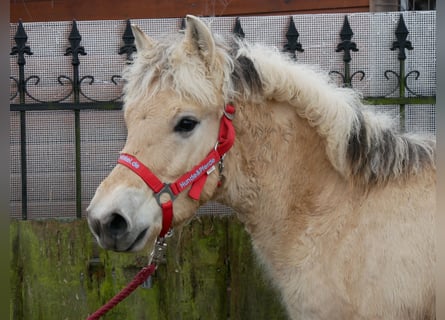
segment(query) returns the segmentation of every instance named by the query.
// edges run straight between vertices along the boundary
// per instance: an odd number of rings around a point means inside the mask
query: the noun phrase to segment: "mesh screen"
[[[81,131],[82,151],[81,155],[82,171],[82,207],[84,212],[97,187],[100,183],[108,174],[116,164],[117,156],[122,149],[124,145],[126,137],[126,131],[122,111],[89,110],[81,112]]]
[[[26,57],[25,78],[35,75],[39,76],[39,82],[31,78],[27,87],[30,95],[41,101],[54,101],[73,102],[73,95],[63,100],[70,92],[70,79],[73,80],[72,55],[65,55],[67,48],[71,46],[68,39],[73,22],[47,22],[43,23],[22,23],[28,36],[28,43],[33,54]],[[120,96],[122,89],[121,82],[116,85],[111,81],[114,75],[120,75],[125,63],[126,57],[118,54],[119,48],[122,44],[122,35],[126,24],[121,21],[78,21],[77,27],[82,38],[81,43],[86,54],[79,56],[80,63],[79,67],[82,92],[93,100],[111,100]],[[11,75],[18,77],[17,56],[10,56]],[[14,38],[16,27],[15,25],[10,29],[11,48],[15,45]],[[16,91],[16,84],[11,81],[11,94]],[[25,103],[31,103],[36,102],[27,95]],[[90,101],[81,95],[80,102]],[[17,96],[11,103],[20,103]],[[86,76],[94,77],[92,84],[90,78],[81,79]]]
[[[21,218],[22,214],[22,208],[21,204],[22,198],[21,187],[22,189],[20,167],[21,167],[20,148],[20,123],[19,112],[11,112],[10,115],[10,216],[13,218]]]
[[[435,129],[436,107],[433,105],[406,105],[406,111],[405,115],[406,125],[406,130],[411,132],[415,132],[429,135],[434,136],[435,134]]]
[[[75,217],[75,164],[74,113],[70,111],[35,111],[26,113],[27,136],[28,194],[28,218]],[[352,79],[353,86],[365,96],[398,96],[398,83],[392,72],[399,73],[398,51],[389,50],[396,39],[394,33],[401,13],[389,13],[357,13],[348,15],[358,52],[352,52],[351,73],[361,70],[366,74],[361,82],[358,75]],[[77,26],[82,37],[81,43],[87,55],[79,57],[82,94],[80,101],[85,103],[92,100],[111,100],[121,97],[122,81],[112,82],[113,76],[120,75],[125,65],[126,56],[117,54],[123,44],[122,37],[126,25],[126,21],[78,21]],[[70,94],[69,82],[73,74],[70,55],[65,56],[66,50],[70,45],[68,39],[73,22],[46,22],[42,23],[23,23],[33,55],[26,57],[25,78],[36,75],[40,78],[31,77],[27,87],[30,95],[41,101],[58,101]],[[108,111],[90,110],[80,112],[81,136],[82,208],[84,212],[99,183],[115,165],[118,153],[125,142],[126,132],[121,111]],[[407,91],[407,96],[422,95],[436,95],[436,59],[435,52],[436,16],[434,12],[403,12],[409,33],[408,38],[415,49],[407,51],[406,73],[416,69],[419,73],[418,79],[413,73],[407,78],[407,84],[412,92]],[[293,15],[304,52],[297,52],[297,59],[300,63],[315,64],[325,71],[336,71],[344,73],[343,52],[335,52],[340,39],[339,35],[345,14]],[[260,16],[240,18],[246,40],[277,47],[281,51],[287,41],[285,36],[289,23],[289,16]],[[11,112],[10,156],[11,160],[11,217],[21,218],[20,133],[19,112]],[[407,105],[405,114],[406,130],[435,135],[435,105]],[[176,33],[180,27],[181,19],[140,19],[131,21],[154,38],[160,40],[172,33]],[[225,37],[231,36],[235,21],[234,17],[204,18],[214,31]],[[232,212],[226,207],[211,203],[198,210],[202,214],[219,214]],[[381,105],[372,107],[379,111],[388,113],[397,119],[400,115],[399,106]],[[18,78],[17,56],[10,56],[11,76]],[[14,37],[17,27],[13,23],[10,30],[11,47],[15,46]],[[16,82],[11,81],[11,97],[17,90]],[[341,85],[341,77],[333,75],[333,79]],[[25,103],[34,103],[33,99],[27,97]],[[386,70],[390,70],[388,80],[384,75]],[[17,96],[10,102],[20,103]],[[72,96],[62,101],[73,102]]]
[[[75,217],[75,151],[74,128],[74,113],[67,111],[28,111],[26,115],[27,184],[28,218]]]

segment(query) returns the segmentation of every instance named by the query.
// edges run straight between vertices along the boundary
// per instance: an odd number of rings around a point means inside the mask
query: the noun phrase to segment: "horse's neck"
[[[289,239],[288,231],[296,235],[307,227],[308,217],[322,214],[324,208],[317,200],[324,197],[323,205],[334,205],[329,200],[335,201],[335,195],[338,189],[339,176],[330,164],[325,153],[325,143],[305,120],[297,116],[294,108],[283,103],[272,103],[266,106],[243,105],[238,107],[234,123],[237,135],[237,139],[233,148],[226,157],[225,182],[217,200],[229,205],[237,211],[240,219],[245,225],[247,230],[252,236],[255,246],[260,247],[266,246],[268,242],[280,243]],[[265,235],[276,238],[264,239]]]

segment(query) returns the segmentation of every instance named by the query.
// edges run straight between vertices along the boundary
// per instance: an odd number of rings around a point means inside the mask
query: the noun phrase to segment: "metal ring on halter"
[[[222,172],[224,168],[224,163],[225,155],[227,154],[224,154],[221,158],[219,162],[218,163],[219,170],[219,174],[222,175]]]
[[[232,121],[234,118],[234,114],[228,113],[224,107],[223,114],[224,112],[224,114],[228,119]]]
[[[171,189],[170,184],[164,184],[164,186],[159,192],[154,194],[154,196],[159,206],[162,207],[162,204],[167,202],[170,201],[175,201],[173,200],[177,197],[176,196]],[[161,199],[162,195],[163,195],[166,194],[171,198],[169,200],[162,202]]]

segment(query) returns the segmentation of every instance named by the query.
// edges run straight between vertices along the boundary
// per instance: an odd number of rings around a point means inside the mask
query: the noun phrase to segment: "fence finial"
[[[397,40],[398,41],[394,41],[392,45],[391,50],[399,49],[398,59],[401,60],[405,60],[406,58],[405,49],[412,50],[413,50],[413,47],[411,41],[407,40],[407,39],[409,32],[404,21],[403,15],[401,13],[400,16],[398,24],[395,33]]]
[[[16,44],[11,50],[10,56],[11,55],[18,55],[17,65],[25,65],[26,61],[24,57],[24,54],[30,55],[34,54],[31,51],[30,47],[26,45],[28,37],[24,29],[23,24],[21,19],[20,19],[16,33],[14,37]]]
[[[300,42],[298,42],[299,34],[297,30],[292,15],[290,18],[288,29],[286,33],[286,37],[288,41],[284,46],[284,51],[290,52],[291,53],[293,58],[296,60],[296,51],[300,52],[304,52],[304,50]]]
[[[181,20],[180,29],[179,27],[179,32],[182,33],[185,31],[186,27],[186,21],[184,17]]]
[[[124,42],[124,45],[119,49],[118,54],[126,54],[127,56],[127,61],[129,61],[133,60],[132,57],[133,52],[137,51],[134,41],[135,41],[135,38],[132,31],[130,19],[127,19],[126,24],[126,26],[122,38]]]
[[[81,55],[85,55],[87,54],[83,46],[80,46],[80,41],[81,43],[82,38],[78,30],[76,21],[74,19],[73,21],[72,28],[68,38],[69,41],[71,46],[66,49],[66,51],[65,56],[66,56],[71,54],[73,58],[72,59],[72,64],[75,65],[79,65],[80,63],[78,56],[79,54]]]
[[[340,37],[342,41],[337,46],[336,52],[344,51],[343,60],[345,62],[350,62],[351,60],[351,56],[350,51],[356,52],[359,50],[355,42],[351,41],[354,34],[350,26],[349,21],[347,15],[345,15],[344,20],[344,22],[340,33]]]
[[[240,19],[238,16],[235,21],[235,25],[233,31],[234,35],[240,38],[245,38],[245,34],[243,30],[241,24]]]

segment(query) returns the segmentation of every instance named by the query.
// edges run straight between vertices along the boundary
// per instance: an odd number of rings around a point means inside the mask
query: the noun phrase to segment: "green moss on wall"
[[[169,240],[166,263],[160,266],[153,278],[153,285],[151,289],[138,288],[134,293],[108,313],[103,319],[161,319],[207,319],[286,319],[275,290],[271,289],[253,256],[249,237],[234,217],[199,216],[178,231]],[[121,290],[148,261],[147,254],[127,254],[105,251],[99,248],[93,239],[85,220],[70,222],[48,221],[11,221],[10,227],[11,265],[11,319],[56,320],[84,319]]]

